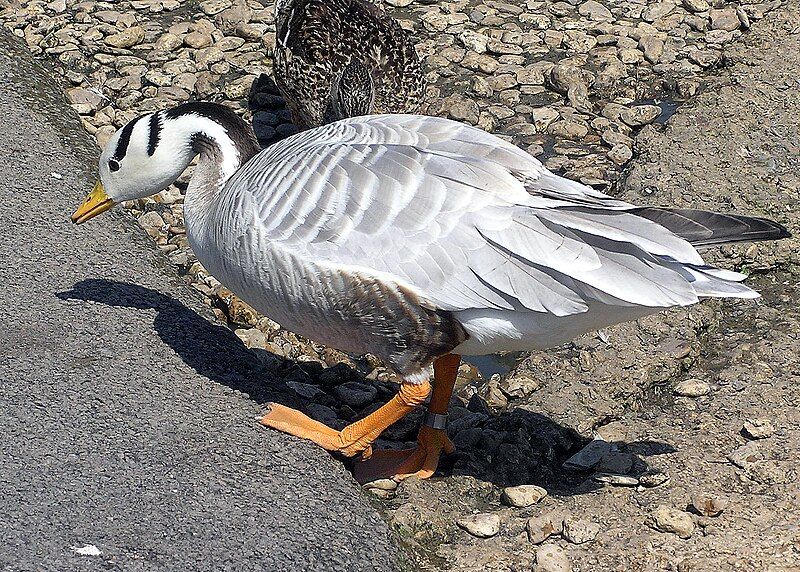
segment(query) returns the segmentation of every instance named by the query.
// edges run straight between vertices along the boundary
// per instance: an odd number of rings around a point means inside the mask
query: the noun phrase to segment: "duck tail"
[[[767,240],[776,240],[791,237],[790,232],[782,225],[769,219],[739,215],[727,214],[691,209],[652,207],[642,207],[630,211],[637,215],[661,225],[698,248],[703,248],[734,243]]]

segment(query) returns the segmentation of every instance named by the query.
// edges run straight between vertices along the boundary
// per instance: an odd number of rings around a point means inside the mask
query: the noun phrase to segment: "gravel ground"
[[[370,488],[392,526],[413,550],[422,569],[519,570],[535,565],[544,570],[608,570],[704,570],[727,562],[730,569],[782,571],[798,564],[797,462],[787,452],[798,448],[797,239],[775,244],[719,249],[708,254],[718,264],[751,272],[765,296],[759,304],[707,302],[689,310],[669,312],[587,336],[554,351],[476,362],[482,367],[463,366],[450,429],[460,450],[443,463],[444,479]],[[516,142],[560,173],[638,202],[734,210],[773,217],[797,231],[798,177],[798,0],[751,3],[711,1],[528,2],[385,0],[395,16],[414,32],[429,74],[428,112],[475,124]],[[103,143],[115,129],[136,114],[195,98],[223,101],[251,117],[263,145],[295,132],[269,78],[274,26],[271,2],[145,0],[113,3],[22,2],[0,13],[5,23],[64,78],[67,92],[88,131]],[[133,215],[212,308],[260,358],[267,370],[286,381],[314,417],[336,426],[361,416],[395,392],[392,376],[370,356],[352,357],[298,338],[253,311],[206,274],[187,248],[182,222],[181,184],[150,200],[128,205]],[[414,438],[419,418],[412,416],[387,433],[383,446],[397,447]],[[756,452],[727,456],[749,442]],[[501,493],[505,487],[534,484],[551,493],[525,487]],[[753,441],[744,427],[765,438]],[[686,510],[694,497],[700,508]]]

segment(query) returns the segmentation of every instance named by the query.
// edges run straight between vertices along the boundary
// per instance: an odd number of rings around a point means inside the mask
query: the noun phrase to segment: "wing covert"
[[[358,117],[300,133],[260,153],[238,171],[225,188],[229,194],[250,194],[257,224],[265,242],[313,262],[387,276],[409,288],[438,308],[454,311],[475,308],[546,312],[562,315],[587,311],[587,301],[602,298],[607,304],[664,306],[697,298],[687,280],[663,265],[660,257],[694,263],[702,261],[690,245],[659,225],[628,212],[633,206],[548,172],[537,160],[511,144],[475,128],[439,118],[395,115]]]

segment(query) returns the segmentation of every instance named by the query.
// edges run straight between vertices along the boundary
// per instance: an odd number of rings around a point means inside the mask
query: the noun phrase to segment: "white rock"
[[[674,394],[678,396],[689,397],[695,398],[707,395],[711,392],[711,388],[709,384],[699,379],[691,378],[682,381],[676,385],[673,391]]]
[[[260,348],[262,349],[266,347],[267,339],[264,333],[256,328],[249,328],[247,329],[236,329],[234,333],[237,335],[248,348]]]
[[[775,433],[775,428],[769,419],[761,418],[759,419],[748,419],[744,422],[743,429],[747,436],[753,439],[762,439],[770,437]]]
[[[201,1],[200,6],[201,10],[207,15],[215,15],[231,7],[233,3],[229,0],[206,0],[202,2]]]
[[[556,120],[559,118],[559,112],[554,109],[547,107],[541,107],[533,110],[532,115],[533,123],[539,133],[543,133],[547,132],[548,127]]]
[[[683,5],[688,11],[693,12],[704,12],[709,10],[710,6],[706,0],[683,0]]]
[[[150,211],[141,215],[138,219],[140,225],[151,237],[156,238],[165,224],[163,219],[158,212]]]
[[[698,513],[704,516],[713,517],[717,516],[723,512],[727,507],[729,502],[725,499],[705,494],[697,494],[691,497],[691,505]]]
[[[613,16],[610,10],[595,0],[588,0],[580,5],[578,9],[579,14],[592,20],[597,21],[609,21],[613,20]]]
[[[563,516],[558,513],[549,513],[527,519],[526,527],[529,541],[534,544],[540,544],[552,535],[559,534],[563,531]]]
[[[566,518],[563,523],[563,530],[562,535],[565,540],[574,544],[583,544],[594,540],[598,535],[601,529],[600,525],[592,522],[580,519]]]
[[[684,539],[688,539],[694,531],[695,525],[691,515],[683,511],[669,507],[661,504],[656,510],[653,516],[655,528],[659,531],[673,533]]]
[[[534,485],[520,485],[518,486],[508,487],[504,488],[501,497],[501,501],[509,506],[521,508],[531,506],[539,502],[546,497],[548,493],[544,488]]]
[[[379,479],[363,484],[364,488],[385,490],[388,491],[395,491],[398,487],[398,482],[392,479],[385,478],[383,479]]]
[[[459,35],[459,39],[465,47],[479,54],[482,54],[486,52],[489,39],[488,36],[470,30],[466,30]]]
[[[501,521],[499,515],[492,513],[482,513],[461,518],[457,521],[457,525],[473,536],[480,538],[489,538],[498,534]]]
[[[536,565],[533,572],[571,572],[571,565],[566,553],[561,547],[554,545],[540,547],[536,552]]]
[[[102,555],[102,551],[94,545],[90,544],[87,544],[81,547],[73,546],[70,548],[77,554],[84,556],[98,556]]]
[[[637,478],[628,476],[606,473],[597,473],[592,477],[595,481],[610,484],[616,486],[636,486],[640,483]]]

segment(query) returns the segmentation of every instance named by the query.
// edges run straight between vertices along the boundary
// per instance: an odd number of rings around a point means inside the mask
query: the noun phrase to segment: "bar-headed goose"
[[[441,118],[407,115],[382,115],[351,118],[299,133],[259,152],[249,126],[222,105],[194,103],[136,118],[113,136],[99,160],[100,181],[72,218],[80,224],[121,201],[152,195],[172,183],[198,154],[200,159],[185,195],[185,224],[189,242],[201,263],[233,292],[288,329],[342,350],[377,355],[403,379],[397,397],[365,418],[339,432],[282,405],[271,404],[263,424],[311,440],[332,451],[369,457],[372,443],[386,428],[429,397],[429,368],[433,363],[435,386],[416,450],[374,455],[357,465],[364,478],[381,474],[431,476],[442,452],[453,449],[443,427],[461,355],[544,348],[562,343],[582,333],[677,306],[693,305],[702,297],[757,298],[757,293],[741,283],[744,275],[705,264],[697,248],[745,241],[788,237],[787,229],[767,219],[692,210],[635,206],[549,172],[539,161],[506,141],[475,128]]]

